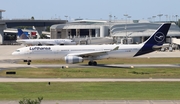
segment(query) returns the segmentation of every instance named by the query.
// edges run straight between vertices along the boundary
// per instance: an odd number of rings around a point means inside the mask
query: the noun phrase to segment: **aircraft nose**
[[[17,52],[13,52],[12,55],[18,55],[18,53]]]
[[[12,55],[15,55],[15,52],[13,52]]]

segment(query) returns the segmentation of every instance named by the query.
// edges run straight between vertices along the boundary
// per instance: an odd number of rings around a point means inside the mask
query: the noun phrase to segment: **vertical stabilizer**
[[[149,39],[148,38],[145,42],[141,43],[144,44],[142,48],[137,52],[135,56],[137,56],[141,55],[155,51],[153,48],[155,46],[159,46],[163,45],[166,39],[167,34],[171,25],[171,23],[165,23],[163,24],[157,29],[155,33],[151,35]]]
[[[28,32],[24,32],[20,29],[18,29],[18,33],[19,39],[29,39],[29,37]]]

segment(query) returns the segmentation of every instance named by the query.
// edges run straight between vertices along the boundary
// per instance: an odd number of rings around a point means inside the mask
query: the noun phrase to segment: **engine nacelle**
[[[84,61],[82,57],[72,56],[66,56],[65,59],[66,63],[71,64],[79,63]]]

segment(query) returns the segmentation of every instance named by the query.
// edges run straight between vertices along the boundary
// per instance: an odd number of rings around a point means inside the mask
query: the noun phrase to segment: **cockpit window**
[[[16,50],[16,52],[20,52],[20,50]]]

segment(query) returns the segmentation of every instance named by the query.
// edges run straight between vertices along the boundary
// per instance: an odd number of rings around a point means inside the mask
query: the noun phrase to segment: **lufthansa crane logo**
[[[156,42],[160,43],[164,41],[165,37],[165,35],[161,32],[159,32],[155,34],[154,38]]]

